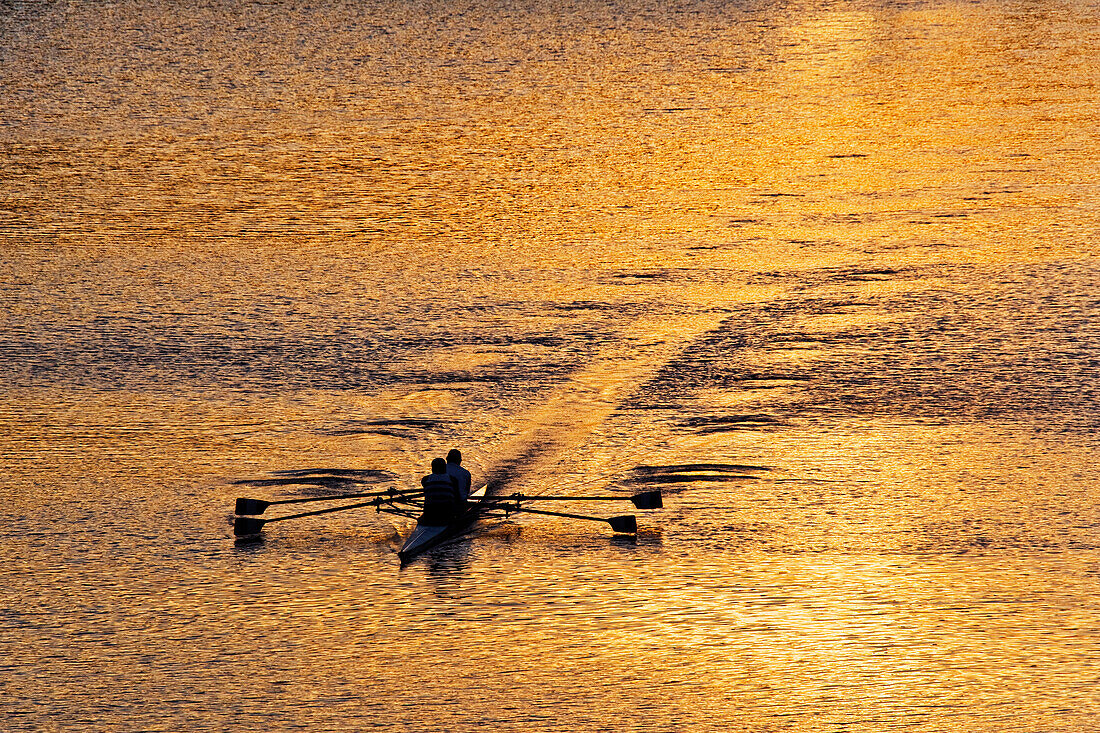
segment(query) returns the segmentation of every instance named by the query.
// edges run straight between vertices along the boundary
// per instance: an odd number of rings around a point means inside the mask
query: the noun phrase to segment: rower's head
[[[461,452],[457,449],[451,449],[447,455],[446,462],[449,463],[453,463],[457,465],[461,464],[462,457]]]
[[[437,458],[432,461],[431,466],[432,473],[439,474],[446,473],[446,461],[441,458]]]

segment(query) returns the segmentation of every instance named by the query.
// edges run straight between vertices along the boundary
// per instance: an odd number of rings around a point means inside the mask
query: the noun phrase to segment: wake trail
[[[509,435],[486,447],[486,454],[497,457],[484,473],[492,495],[524,490],[535,493],[534,487],[545,487],[552,478],[551,472],[563,454],[579,447],[617,410],[624,398],[636,390],[672,360],[682,354],[686,346],[703,334],[719,327],[726,313],[704,314],[694,313],[681,319],[644,320],[636,322],[622,334],[623,341],[634,346],[629,351],[599,357],[564,383],[556,387],[542,403],[517,417]]]

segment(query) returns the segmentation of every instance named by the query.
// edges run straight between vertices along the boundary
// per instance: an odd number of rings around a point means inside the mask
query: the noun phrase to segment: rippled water
[[[0,708],[4,730],[648,730],[1088,731],[1100,723],[1100,509],[1097,502],[1100,348],[1097,248],[1100,8],[1090,3],[815,2],[331,3],[0,2]],[[268,526],[263,543],[233,543],[233,498],[320,495],[335,489],[270,481],[313,469],[361,470],[365,487],[411,484],[433,457],[456,445],[498,490],[581,495],[663,488],[665,510],[641,514],[637,541],[612,537],[607,525],[540,516],[482,523],[473,536],[400,569],[395,553],[411,522],[364,511]]]

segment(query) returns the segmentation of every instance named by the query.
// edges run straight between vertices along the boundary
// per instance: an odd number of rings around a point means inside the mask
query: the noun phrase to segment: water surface
[[[1100,721],[1098,486],[1097,118],[1099,13],[1091,3],[812,2],[328,3],[22,2],[0,1],[0,550],[0,704],[8,730],[528,730],[1085,731]],[[235,544],[230,525],[234,497],[283,498],[333,489],[256,484],[294,471],[365,470],[365,487],[409,485],[452,446],[500,490],[577,495],[663,489],[666,509],[641,515],[637,540],[613,538],[607,525],[536,516],[483,523],[473,536],[400,569],[395,553],[411,522],[363,511],[269,526],[261,543]]]

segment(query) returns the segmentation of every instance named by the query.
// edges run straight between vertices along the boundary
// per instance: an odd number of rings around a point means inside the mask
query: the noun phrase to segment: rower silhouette
[[[431,526],[442,526],[447,524],[457,516],[465,504],[464,499],[460,501],[459,481],[448,473],[447,462],[442,458],[437,458],[432,461],[430,474],[420,479],[425,492],[424,512],[418,520],[419,523]]]
[[[465,509],[472,485],[472,477],[469,471],[461,467],[462,455],[458,449],[453,449],[449,451],[446,460],[446,470],[448,474],[456,479],[458,487],[459,507]]]

